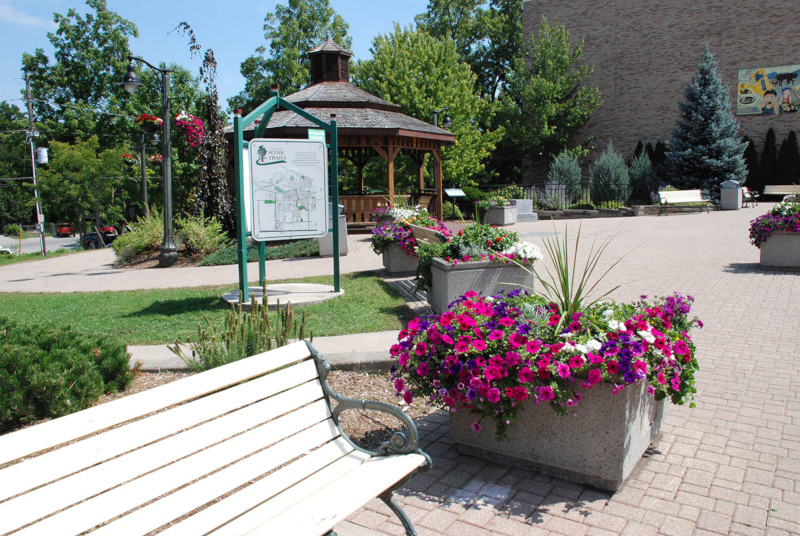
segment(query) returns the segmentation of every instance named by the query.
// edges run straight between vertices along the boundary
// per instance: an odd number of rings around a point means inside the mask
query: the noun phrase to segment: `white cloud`
[[[26,14],[7,2],[0,2],[0,22],[4,22],[10,24],[19,26],[51,28],[55,25],[52,20],[36,16]]]

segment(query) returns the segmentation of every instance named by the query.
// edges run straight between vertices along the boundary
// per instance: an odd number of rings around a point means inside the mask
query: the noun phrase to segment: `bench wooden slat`
[[[84,437],[120,423],[129,421],[170,406],[188,401],[283,367],[311,355],[304,340],[257,356],[246,359],[141,393],[88,409],[0,437],[0,465],[10,462],[39,451]]]
[[[267,451],[261,451],[187,487],[131,513],[118,521],[105,526],[92,533],[97,536],[136,536],[156,529],[176,519],[180,513],[194,510],[251,481],[253,476],[270,471],[290,461],[304,451],[309,444],[323,444],[332,437],[338,436],[338,432],[332,420],[326,420],[272,447]]]
[[[279,416],[282,411],[280,407],[301,407],[322,398],[322,390],[318,380],[285,392],[267,400],[259,402],[241,410],[146,446],[125,456],[110,460],[28,493],[12,502],[0,503],[0,533],[16,528],[141,476],[225,439]]]
[[[0,471],[0,501],[4,499],[104,461],[152,442],[159,440],[181,428],[188,428],[259,400],[316,378],[317,374],[314,362],[310,359],[293,366],[241,385],[238,389],[221,391],[166,412],[153,415],[147,418],[84,440],[43,456],[31,459]],[[322,388],[316,388],[317,398],[322,398]]]
[[[676,203],[699,202],[707,202],[707,200],[703,199],[702,194],[700,190],[684,190],[682,191],[665,191],[659,192],[659,196],[661,197],[662,203]]]
[[[292,484],[288,489],[264,503],[216,530],[207,533],[216,536],[237,536],[249,533],[266,522],[276,517],[282,512],[301,502],[304,498],[328,485],[361,466],[371,458],[366,454],[355,451],[340,458],[323,469],[319,470],[302,480],[294,478],[286,482]],[[264,534],[259,529],[258,533]],[[294,530],[290,534],[295,535]],[[320,531],[321,535],[326,531]]]
[[[303,497],[300,503],[285,511],[257,529],[253,534],[269,535],[282,534],[290,534],[294,536],[315,536],[331,529],[346,518],[357,509],[353,504],[363,504],[384,491],[386,482],[397,482],[414,469],[424,463],[424,457],[417,455],[370,459],[366,463],[312,495],[302,496],[302,490],[298,490],[298,495]]]
[[[447,241],[441,233],[435,230],[413,224],[408,224],[417,244],[429,242],[434,243],[441,243]]]
[[[269,423],[199,452],[93,498],[75,505],[14,534],[21,536],[63,534],[78,534],[174,490],[257,451],[265,446],[331,417],[324,399],[316,403],[284,416]]]
[[[320,467],[327,467],[346,456],[351,456],[358,466],[368,455],[354,451],[346,441],[338,439],[304,456],[291,465],[284,467],[223,500],[168,528],[159,534],[166,536],[193,536],[210,533],[222,526],[232,534],[244,534],[244,532],[236,532],[236,527],[232,527],[228,521],[254,509],[280,493],[297,482],[308,478],[317,473]]]
[[[764,190],[764,195],[800,195],[800,185],[765,185]]]

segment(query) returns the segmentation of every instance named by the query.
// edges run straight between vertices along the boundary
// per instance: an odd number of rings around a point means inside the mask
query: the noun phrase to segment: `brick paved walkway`
[[[602,262],[600,270],[627,253],[602,286],[625,285],[613,295],[619,301],[636,299],[640,294],[661,295],[677,291],[696,297],[694,312],[707,326],[694,334],[701,369],[697,377],[697,408],[673,407],[661,439],[618,492],[611,494],[531,472],[459,455],[448,439],[447,414],[437,412],[420,422],[426,451],[432,455],[435,469],[414,479],[397,494],[421,536],[562,535],[795,535],[800,533],[800,346],[798,339],[800,312],[800,272],[762,270],[758,264],[758,250],[747,242],[748,220],[767,211],[764,203],[759,208],[706,214],[616,219],[584,220],[581,243],[584,252],[593,240],[616,234]],[[390,535],[404,534],[395,517],[377,500],[349,518],[357,524]],[[514,228],[542,247],[541,236],[553,233],[551,222],[517,224]],[[568,222],[573,239],[579,222]],[[563,230],[564,222],[556,222],[557,231]]]

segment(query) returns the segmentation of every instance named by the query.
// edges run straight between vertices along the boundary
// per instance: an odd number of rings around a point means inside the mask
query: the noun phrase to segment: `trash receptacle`
[[[742,190],[737,180],[727,180],[722,183],[720,192],[721,200],[721,210],[737,210],[741,208],[742,202]]]

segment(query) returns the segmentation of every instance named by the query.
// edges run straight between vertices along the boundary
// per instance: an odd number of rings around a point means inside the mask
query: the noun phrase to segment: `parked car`
[[[86,233],[86,249],[96,249],[104,247],[110,244],[117,238],[118,234],[116,230],[113,226],[101,226],[103,225],[97,227],[102,237],[102,242],[98,239],[98,235],[96,232]]]
[[[68,237],[75,236],[75,231],[72,225],[68,223],[60,223],[55,225],[55,237]]]
[[[12,250],[1,245],[0,246],[0,256],[8,255],[12,255],[13,253],[13,251]]]

